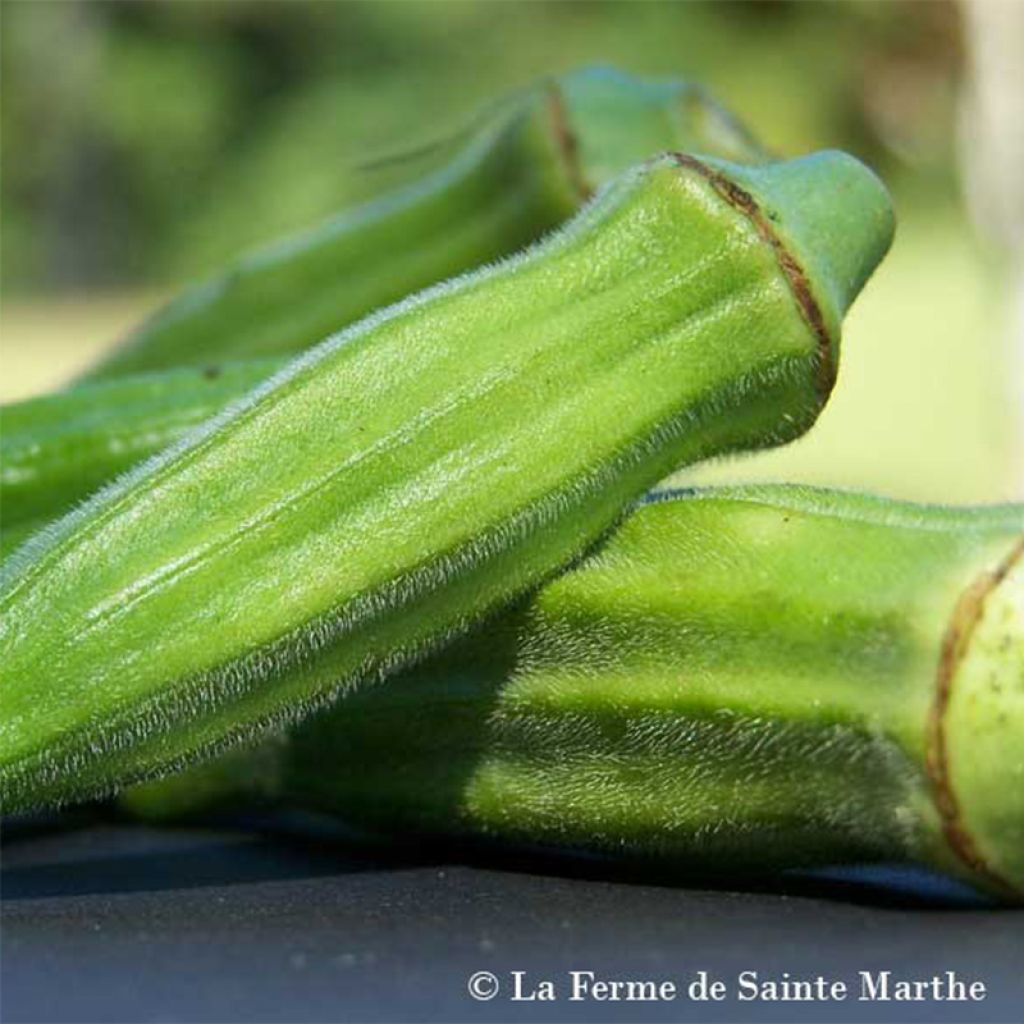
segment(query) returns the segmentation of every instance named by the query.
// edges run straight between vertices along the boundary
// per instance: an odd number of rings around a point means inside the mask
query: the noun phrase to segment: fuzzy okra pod
[[[205,369],[187,367],[102,381],[0,407],[0,552],[7,554],[22,535],[60,516],[117,475],[159,451],[248,391],[284,365],[279,360],[254,360]]]
[[[383,674],[446,640],[569,562],[613,524],[628,504],[679,465],[738,448],[781,443],[812,424],[833,385],[841,316],[891,242],[889,196],[871,172],[845,153],[824,153],[755,169],[670,154],[625,174],[561,232],[512,260],[427,291],[332,337],[227,411],[80,507],[3,563],[0,647],[5,673],[0,744],[0,792],[10,808],[89,796],[185,762],[301,714],[353,682]]]
[[[597,186],[632,163],[667,148],[692,150],[745,162],[764,160],[764,154],[732,117],[692,83],[642,80],[609,68],[584,68],[544,83],[504,102],[479,129],[445,148],[455,150],[442,168],[402,191],[335,219],[322,229],[248,259],[217,280],[186,293],[155,318],[77,388],[0,408],[0,555],[6,555],[32,533],[132,465],[153,454],[251,388],[284,363],[285,356],[249,360],[260,352],[285,353],[312,344],[364,313],[417,288],[518,249],[561,221]]]
[[[858,861],[908,859],[957,874],[1003,898],[1024,900],[1024,506],[958,509],[918,506],[856,495],[780,486],[663,495],[640,506],[600,549],[521,605],[380,688],[361,691],[274,742],[126,792],[123,806],[148,817],[169,817],[255,796],[303,804],[394,835],[477,836],[635,858],[688,871],[750,877],[780,869]]]
[[[664,150],[679,149],[746,162],[764,159],[764,153],[737,122],[696,86],[675,80],[647,81],[609,68],[591,67],[548,80],[501,103],[478,129],[451,142],[451,158],[419,181],[339,215],[317,229],[253,254],[220,276],[188,290],[143,325],[93,371],[90,377],[106,377],[186,364],[199,365],[298,352],[371,311],[422,288],[519,250],[566,220],[598,186],[638,162]]]

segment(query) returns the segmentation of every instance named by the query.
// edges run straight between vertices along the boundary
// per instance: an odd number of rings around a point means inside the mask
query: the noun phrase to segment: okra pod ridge
[[[552,230],[577,211],[595,189],[634,164],[666,149],[680,148],[741,160],[765,160],[765,153],[737,121],[700,90],[681,80],[649,80],[604,67],[584,68],[544,80],[495,104],[486,118],[452,142],[450,158],[422,178],[332,218],[323,225],[245,256],[224,273],[189,289],[145,322],[84,378],[93,379],[176,366],[294,354],[378,308],[439,281],[513,253]]]
[[[0,728],[0,792],[10,807],[81,798],[166,770],[309,712],[345,687],[384,675],[441,644],[567,564],[616,522],[627,505],[678,465],[739,448],[781,443],[808,428],[826,400],[832,359],[779,251],[748,211],[726,201],[705,174],[669,155],[624,174],[561,232],[511,260],[431,289],[368,318],[298,359],[227,411],[80,507],[4,562],[0,649],[5,661],[5,713]],[[810,189],[843,190],[852,166],[829,158],[830,177],[813,159],[784,165]],[[864,168],[871,204],[887,204],[885,192]],[[889,240],[887,221],[883,232],[869,244],[879,259]]]
[[[127,791],[121,805],[145,817],[165,818],[259,797],[330,812],[387,836],[469,837],[582,851],[654,865],[685,880],[707,872],[742,882],[786,869],[869,861],[911,861],[953,873],[1006,902],[1024,900],[1021,852],[1024,719],[1020,714],[1024,631],[1019,553],[1024,542],[1024,505],[947,509],[789,485],[662,493],[638,506],[588,558],[462,640],[376,690],[361,691],[261,748]]]

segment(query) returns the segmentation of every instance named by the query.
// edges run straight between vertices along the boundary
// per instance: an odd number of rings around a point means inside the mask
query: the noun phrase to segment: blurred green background
[[[377,159],[443,135],[489,98],[539,75],[590,62],[613,63],[638,73],[688,76],[704,83],[781,155],[838,145],[871,163],[893,187],[901,225],[893,252],[854,309],[844,340],[844,362],[836,396],[811,436],[784,450],[704,469],[684,479],[787,478],[850,486],[933,500],[994,500],[1024,496],[1022,344],[1012,325],[1022,277],[1012,243],[979,230],[964,199],[970,168],[959,126],[972,115],[972,70],[978,38],[966,9],[945,2],[564,3],[470,2],[46,2],[8,0],[2,6],[2,274],[0,397],[9,400],[60,385],[179,285],[210,271],[237,252],[312,223],[395,182],[404,163]]]

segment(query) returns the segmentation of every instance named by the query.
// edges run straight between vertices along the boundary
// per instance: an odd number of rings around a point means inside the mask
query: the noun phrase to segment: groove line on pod
[[[974,839],[963,824],[961,808],[952,784],[945,727],[956,671],[969,648],[974,629],[982,617],[986,599],[1007,576],[1018,560],[1024,558],[1024,537],[1022,537],[998,566],[975,580],[959,598],[944,635],[938,665],[935,696],[929,715],[926,739],[926,769],[933,787],[933,798],[942,822],[943,833],[953,853],[969,867],[1006,891],[1021,896],[1014,885],[986,862]]]
[[[477,401],[507,384],[507,367],[499,367],[480,382],[445,398],[441,403],[423,410],[411,423],[403,423],[368,448],[359,451],[292,494],[243,521],[227,540],[220,537],[205,544],[186,558],[174,560],[148,574],[126,591],[119,591],[105,602],[91,609],[87,616],[90,625],[77,636],[79,640],[101,626],[124,615],[156,588],[195,571],[208,561],[211,552],[222,554],[253,535],[270,527],[286,512],[308,504],[346,472],[361,463],[402,446],[417,433],[444,419],[466,401]],[[692,317],[684,326],[688,333],[713,320],[741,292],[723,294]],[[547,352],[542,350],[533,354],[522,365],[511,367],[517,374]],[[705,260],[685,272],[683,281],[702,272],[709,260]],[[667,330],[652,341],[660,343],[672,333]],[[618,353],[617,359],[629,358],[627,353]],[[671,279],[671,287],[678,287],[678,280]]]
[[[158,731],[179,707],[198,703],[217,679],[225,691],[214,705],[203,702],[207,714],[215,707],[221,711],[253,697],[271,666],[309,664],[317,653],[381,611],[380,588],[367,600],[355,600],[323,628],[295,630],[257,658],[193,675],[184,687],[175,693],[158,692],[149,696],[133,715],[139,727],[139,735]],[[340,682],[320,693],[310,692],[308,679],[300,682],[301,710],[294,705],[267,710],[257,706],[253,715],[227,729],[218,739],[201,741],[191,752],[177,754],[161,766],[172,772],[198,759],[209,758],[262,732],[292,724],[300,717],[327,706],[358,681],[378,679],[396,667],[413,662],[464,631],[469,624],[462,618],[442,637],[420,637],[394,656],[379,662],[368,656],[346,670]],[[612,470],[608,467],[578,476],[547,497],[540,507],[525,507],[499,532],[520,536],[547,523],[556,510],[585,501]],[[400,580],[393,580],[389,588],[402,606],[421,597],[424,578],[451,570],[458,562],[474,558],[473,552],[495,541],[493,532],[470,545],[452,549],[436,560],[419,565]],[[40,749],[22,754],[14,765],[6,799],[15,800],[23,783],[33,772],[78,770],[75,752],[62,749],[69,742],[58,740],[48,750],[49,767]],[[700,421],[711,409],[699,406],[682,422],[666,423],[616,456],[619,465],[633,465],[643,449],[656,444],[658,435],[672,435]],[[104,725],[91,727],[88,736],[95,749],[111,755],[124,751],[132,740],[118,733],[121,722],[111,715]],[[89,781],[75,797],[108,795],[109,785]],[[742,383],[734,382],[727,401],[738,403],[745,392]],[[152,776],[142,772],[125,781],[139,781]],[[52,767],[63,759],[63,768]]]
[[[213,554],[222,555],[269,528],[285,514],[310,503],[345,472],[357,465],[401,446],[436,422],[442,421],[465,401],[477,401],[508,383],[504,367],[490,374],[477,384],[447,397],[442,403],[424,410],[410,423],[404,423],[368,448],[360,451],[289,496],[258,512],[241,523],[227,539],[219,537],[203,545],[187,557],[173,560],[150,573],[125,590],[120,590],[106,601],[92,608],[86,616],[89,625],[76,636],[79,641],[112,621],[125,615],[155,590],[199,570]],[[745,291],[724,293],[679,328],[687,335],[728,312],[728,304]],[[652,339],[650,348],[678,337],[675,331],[669,328]],[[617,369],[620,361],[630,359],[629,351],[618,354],[613,368]],[[683,279],[693,276],[694,270],[689,270]],[[531,355],[531,362],[544,353]]]
[[[691,170],[706,179],[717,194],[730,206],[748,218],[764,241],[770,246],[789,285],[801,314],[818,342],[818,390],[823,400],[828,398],[835,384],[837,369],[832,356],[832,343],[820,306],[811,289],[807,275],[751,194],[719,172],[690,155],[675,152],[670,155],[678,164]]]

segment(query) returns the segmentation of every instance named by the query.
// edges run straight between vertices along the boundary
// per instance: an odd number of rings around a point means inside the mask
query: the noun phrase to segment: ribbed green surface
[[[5,564],[0,650],[5,666],[4,718],[0,735],[0,783],[13,804],[95,793],[299,713],[347,682],[383,672],[420,648],[438,643],[570,560],[614,521],[625,504],[680,464],[736,447],[775,443],[795,436],[812,422],[820,407],[820,338],[809,328],[775,252],[748,217],[726,204],[701,174],[665,158],[623,178],[563,232],[515,261],[427,293],[326,342],[235,409],[94,499]]]
[[[293,733],[279,761],[277,786],[287,797],[388,832],[475,835],[656,860],[666,867],[747,875],[778,868],[869,859],[914,859],[960,872],[985,885],[944,843],[926,764],[926,733],[944,635],[960,595],[1000,560],[1024,529],[1024,507],[953,511],[794,488],[752,488],[671,498],[639,509],[589,560],[544,588],[530,603],[384,687],[355,694]],[[977,796],[1006,809],[998,842],[1011,847],[1023,826],[1006,794],[1020,771],[1009,743],[996,761],[979,745],[969,762],[988,767]],[[1013,707],[1016,664],[1007,652],[992,672],[1004,682],[1003,713]],[[1018,653],[1024,643],[1024,621],[1011,636]],[[144,799],[159,807],[159,782]]]
[[[249,390],[283,365],[278,361],[255,361],[225,365],[215,370],[183,368],[102,381],[4,406],[0,411],[0,495],[4,534],[28,521],[55,519],[115,476],[163,448]]]
[[[668,149],[705,152],[739,160],[763,158],[761,151],[740,126],[696,88],[680,81],[650,81],[605,68],[585,68],[539,84],[496,105],[482,124],[448,143],[450,158],[420,180],[358,208],[345,211],[324,225],[249,256],[221,276],[189,290],[145,324],[89,375],[106,377],[185,364],[200,365],[301,351],[368,313],[417,290],[515,252],[559,225],[583,203],[589,191],[635,163]]]

